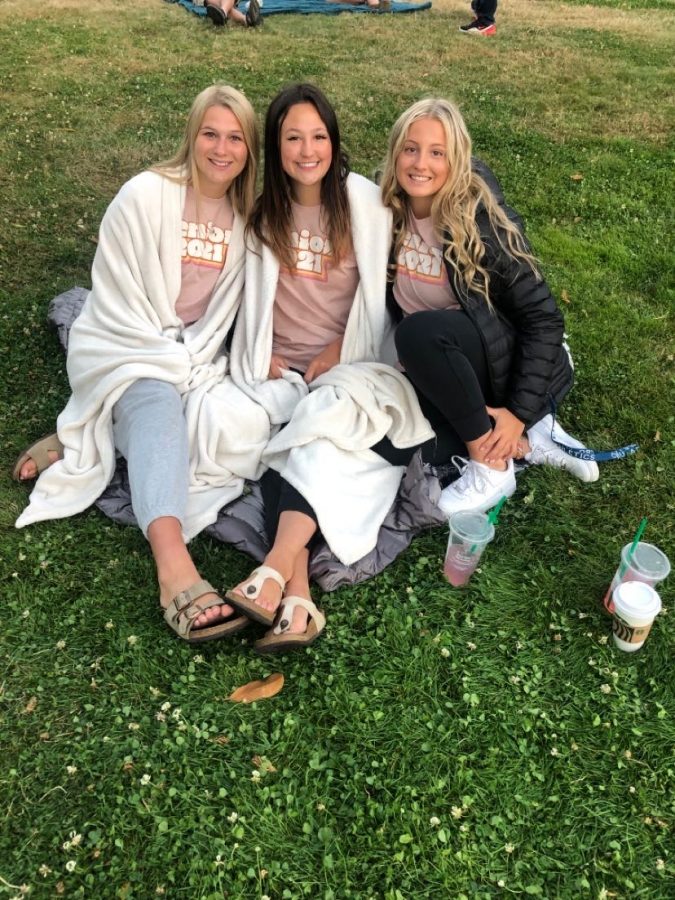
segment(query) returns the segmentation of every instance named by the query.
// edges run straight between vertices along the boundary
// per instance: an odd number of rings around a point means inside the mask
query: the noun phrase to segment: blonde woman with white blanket
[[[374,184],[348,171],[334,111],[322,93],[313,85],[301,84],[284,89],[269,105],[265,128],[265,170],[263,191],[255,206],[247,239],[246,290],[233,338],[232,377],[266,412],[273,427],[286,424],[269,443],[263,459],[271,468],[261,479],[271,549],[261,567],[225,596],[234,607],[257,622],[277,626],[255,645],[259,652],[270,653],[311,643],[324,628],[325,618],[312,602],[308,579],[309,548],[319,529],[335,554],[349,565],[375,547],[379,528],[394,499],[413,447],[434,436],[419,410],[413,389],[397,371],[377,362],[387,330],[385,295],[391,221]]]
[[[89,507],[105,489],[115,469],[117,450],[127,459],[133,511],[149,542],[157,567],[161,605],[167,623],[182,638],[192,642],[213,639],[239,630],[247,624],[198,574],[185,543],[217,518],[218,509],[242,493],[244,479],[261,476],[260,456],[270,434],[265,413],[235,386],[227,374],[228,358],[223,347],[239,307],[244,281],[244,225],[254,197],[258,144],[254,111],[244,96],[232,88],[217,84],[201,92],[192,104],[182,144],[175,156],[125,184],[104,215],[92,271],[92,290],[69,335],[68,372],[72,394],[57,423],[59,440],[42,443],[56,451],[40,459],[40,442],[27,450],[18,461],[14,476],[28,480],[44,469],[16,526],[73,515]]]

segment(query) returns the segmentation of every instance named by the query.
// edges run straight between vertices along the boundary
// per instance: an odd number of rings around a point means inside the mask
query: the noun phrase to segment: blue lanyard
[[[639,445],[635,443],[610,450],[600,451],[587,448],[577,448],[571,447],[561,442],[554,437],[553,431],[555,426],[557,407],[553,397],[549,394],[552,416],[551,440],[567,454],[576,458],[583,460],[599,462],[605,462],[622,459],[634,453],[639,449]]]

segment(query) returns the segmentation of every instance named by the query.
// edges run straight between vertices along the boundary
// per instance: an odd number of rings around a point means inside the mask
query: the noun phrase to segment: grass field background
[[[522,0],[501,4],[496,39],[470,39],[456,30],[468,17],[468,2],[438,0],[430,12],[411,16],[271,17],[259,31],[215,30],[179,7],[156,0],[47,0],[39,4],[5,0],[0,7],[0,178],[3,229],[0,239],[1,563],[3,626],[0,632],[0,896],[111,898],[486,898],[500,895],[575,898],[667,898],[675,895],[675,773],[673,577],[662,588],[665,609],[642,652],[625,656],[614,649],[599,599],[642,515],[650,517],[646,537],[674,556],[675,348],[672,236],[673,8],[666,0],[607,0],[593,5]],[[598,448],[639,441],[638,456],[603,466],[599,483],[585,486],[561,472],[538,468],[523,475],[478,573],[464,592],[442,581],[443,529],[427,532],[386,572],[362,586],[315,598],[328,614],[327,634],[313,649],[271,662],[254,657],[247,639],[192,650],[174,638],[160,620],[151,559],[140,532],[115,526],[96,511],[18,531],[12,526],[28,495],[8,477],[13,457],[28,440],[51,429],[68,393],[63,356],[45,322],[48,299],[75,284],[87,285],[100,216],[124,180],[172,151],[194,94],[217,79],[242,87],[260,113],[283,83],[312,79],[334,100],[354,169],[368,175],[381,160],[388,131],[399,112],[420,95],[443,94],[459,101],[474,138],[475,152],[492,166],[519,212],[563,310],[577,367],[577,383],[560,416],[567,428]],[[199,537],[193,551],[205,577],[224,589],[248,572],[250,561],[230,548]],[[276,698],[245,707],[225,702],[234,687],[275,670],[285,673],[285,688]]]

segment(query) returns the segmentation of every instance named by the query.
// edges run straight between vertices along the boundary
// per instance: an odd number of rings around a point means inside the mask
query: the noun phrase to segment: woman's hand
[[[340,360],[343,339],[342,337],[337,339],[329,345],[311,361],[304,375],[304,380],[308,384],[320,375],[328,371],[335,366],[339,364]]]
[[[518,442],[524,432],[524,423],[506,408],[496,408],[486,407],[487,412],[495,421],[494,427],[479,447],[479,451],[483,454],[487,463],[491,464],[501,460],[508,461],[516,456],[518,448]]]
[[[277,379],[282,377],[282,369],[288,370],[290,367],[286,360],[280,356],[272,355],[268,378],[273,379]]]

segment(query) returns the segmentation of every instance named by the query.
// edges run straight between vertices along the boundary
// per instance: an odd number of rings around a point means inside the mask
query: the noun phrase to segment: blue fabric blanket
[[[336,14],[344,12],[371,13],[371,14],[413,12],[428,9],[433,5],[429,0],[420,3],[392,2],[386,9],[378,8],[371,8],[365,5],[357,6],[340,3],[328,3],[323,0],[265,0],[260,12],[265,16],[293,13],[310,14],[314,13],[329,14]],[[183,7],[200,16],[205,16],[206,12],[204,5],[197,5],[188,0],[175,0]]]

